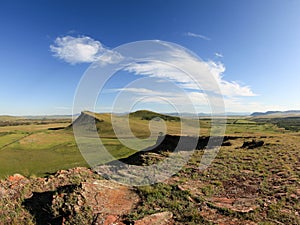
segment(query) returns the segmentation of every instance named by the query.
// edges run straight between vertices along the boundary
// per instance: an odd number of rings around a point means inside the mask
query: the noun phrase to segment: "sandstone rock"
[[[171,220],[173,216],[172,212],[170,212],[166,211],[168,212],[163,212],[154,214],[147,216],[140,220],[134,222],[136,223],[133,224],[138,225],[164,225],[168,224],[170,220]]]
[[[247,213],[253,211],[259,207],[255,202],[255,199],[251,198],[238,198],[234,199],[224,198],[219,198],[216,197],[208,199],[209,202],[215,206],[215,207],[228,209],[233,211],[243,213]]]
[[[15,174],[13,175],[8,177],[8,181],[13,182],[17,182],[21,180],[28,179],[23,176],[19,174]]]
[[[81,194],[85,199],[88,204],[92,209],[94,213],[101,214],[104,216],[113,215],[122,215],[129,212],[135,205],[139,200],[139,198],[135,192],[126,186],[121,185],[111,181],[103,180],[94,180],[94,182],[83,182],[81,186],[82,186],[82,190]]]

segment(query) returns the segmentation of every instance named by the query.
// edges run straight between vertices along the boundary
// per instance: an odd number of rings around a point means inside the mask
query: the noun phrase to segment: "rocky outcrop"
[[[97,129],[96,126],[96,124],[103,122],[103,120],[97,117],[96,114],[93,113],[88,111],[83,111],[85,112],[81,112],[81,113],[73,122],[68,128],[72,128],[76,127],[84,130],[93,130]]]
[[[61,170],[45,178],[27,178],[19,174],[12,175],[5,180],[0,180],[0,224],[16,224],[20,225],[35,224],[40,225],[44,224],[59,225],[84,224],[103,225],[125,225],[124,217],[132,211],[141,200],[135,189],[115,182],[104,179],[87,168],[80,167],[68,170]],[[141,225],[160,224],[158,225],[168,224],[173,216],[172,212],[162,212],[146,216],[143,218],[135,221],[134,224]]]
[[[252,141],[244,141],[243,146],[242,144],[242,148],[245,148],[252,149],[260,147],[264,145],[264,141],[260,141],[262,140],[258,141],[253,139]]]
[[[27,178],[18,174],[9,177],[5,180],[0,181],[0,223],[3,224],[96,224],[112,224],[112,221],[119,221],[122,216],[129,213],[138,202],[139,198],[135,191],[129,187],[105,180],[87,168],[76,168],[68,170],[62,170],[45,178]]]
[[[165,225],[169,224],[170,220],[172,219],[173,215],[171,212],[165,211],[167,212],[163,212],[154,214],[147,216],[140,220],[134,222],[136,223],[133,224],[138,225]]]
[[[167,135],[162,135],[164,136],[159,136],[157,140],[155,145],[143,150],[136,153],[126,158],[119,160],[127,164],[136,165],[147,165],[156,163],[166,158],[169,152],[180,151],[191,151],[196,149],[200,150],[205,148],[208,149],[220,146],[230,146],[231,144],[228,140],[234,140],[240,137],[235,137],[227,136],[221,137],[217,136],[213,137],[205,136],[197,137],[189,136]]]

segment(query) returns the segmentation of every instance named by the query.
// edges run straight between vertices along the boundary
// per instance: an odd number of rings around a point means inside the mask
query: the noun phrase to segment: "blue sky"
[[[300,1],[296,0],[285,1],[281,0],[227,1],[156,1],[0,1],[0,25],[1,29],[0,42],[0,114],[20,115],[71,114],[74,95],[79,82],[87,68],[103,53],[111,52],[120,45],[141,40],[159,40],[176,43],[196,53],[203,61],[217,70],[217,76],[222,84],[226,84],[225,93],[229,90],[235,90],[234,94],[224,94],[226,111],[238,111],[251,112],[255,111],[300,109],[299,97],[300,93],[300,65],[299,61],[300,49]],[[123,85],[143,76],[147,76],[145,71],[134,69],[118,75],[107,85],[107,89],[124,90]],[[99,111],[109,110],[109,105],[113,96],[110,91],[102,104],[101,99],[97,107]],[[81,44],[82,48],[69,52],[68,47],[72,48],[72,43]],[[156,105],[147,103],[147,107],[152,107],[156,110],[166,108]],[[189,92],[195,100],[199,94]],[[150,87],[142,87],[141,82],[139,88],[147,89],[148,94]],[[133,88],[126,91],[133,93]],[[135,76],[138,72],[142,76]]]

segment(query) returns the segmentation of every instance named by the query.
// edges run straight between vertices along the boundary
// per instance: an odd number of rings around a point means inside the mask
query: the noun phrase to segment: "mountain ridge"
[[[289,116],[295,114],[296,114],[300,115],[300,110],[289,110],[285,111],[273,111],[259,112],[255,112],[250,115],[251,116],[267,116],[271,115],[282,116]]]

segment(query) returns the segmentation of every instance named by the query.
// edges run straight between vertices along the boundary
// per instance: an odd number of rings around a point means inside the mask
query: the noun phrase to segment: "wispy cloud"
[[[217,102],[224,97],[226,104],[234,108],[243,103],[243,97],[256,96],[249,86],[241,84],[235,81],[229,81],[225,79],[224,73],[226,69],[223,63],[211,61],[203,61],[189,51],[183,48],[179,48],[170,43],[160,42],[166,48],[162,51],[159,49],[147,49],[147,45],[145,45],[145,52],[149,52],[162,58],[155,60],[150,60],[138,61],[130,64],[126,64],[122,70],[153,79],[157,84],[149,84],[146,82],[136,88],[135,86],[119,89],[112,89],[113,92],[128,92],[126,97],[135,98],[144,96],[146,102],[163,103],[162,99],[167,99],[180,105],[185,106],[187,97],[197,106],[207,105],[207,95],[210,95],[210,101],[212,97]],[[105,64],[108,63],[115,63],[120,61],[124,57],[117,52],[104,47],[101,42],[86,36],[77,37],[67,36],[56,38],[55,43],[49,47],[54,54],[54,56],[71,64],[97,62]],[[179,91],[170,90],[163,81],[173,82]],[[209,40],[207,37],[189,32],[187,35],[204,39]],[[214,53],[218,58],[223,56],[219,53]],[[161,84],[161,88],[154,89],[153,87]],[[124,99],[124,104],[129,102]]]
[[[216,57],[223,58],[224,57],[223,54],[216,52],[215,55]]]
[[[228,111],[234,111],[240,109],[246,110],[248,106],[248,101],[245,101],[245,97],[255,96],[250,87],[237,83],[239,82],[225,80],[223,74],[226,69],[223,64],[211,61],[203,61],[198,58],[193,56],[188,52],[183,49],[179,49],[170,47],[168,54],[167,62],[157,61],[144,61],[127,65],[123,70],[145,77],[145,82],[133,83],[128,87],[116,89],[110,91],[122,93],[119,102],[119,106],[125,106],[130,102],[140,102],[163,106],[167,105],[171,102],[173,105],[185,108],[190,107],[192,103],[195,108],[199,111],[210,112],[210,103],[218,106],[222,106],[222,98]],[[182,68],[188,68],[187,72],[180,69]],[[251,105],[256,106],[257,104],[251,102]]]
[[[180,90],[172,90],[172,91],[157,89],[149,87],[128,87],[124,88],[116,89],[111,89],[112,92],[118,92],[118,102],[117,106],[125,109],[127,104],[128,106],[128,102],[147,104],[149,103],[159,107],[167,105],[171,105],[175,108],[181,108],[186,110],[196,107],[202,107],[206,108],[206,111],[209,111],[209,102],[205,93],[202,93],[197,91],[187,92]]]
[[[50,45],[50,49],[54,54],[54,56],[65,61],[66,62],[72,64],[85,63],[89,63],[97,61],[102,61],[106,63],[110,63],[114,62],[122,57],[117,53],[104,47],[100,42],[93,39],[87,36],[74,37],[70,36],[65,36],[63,37],[57,37],[55,40],[53,45]]]
[[[201,61],[183,50],[174,49],[170,48],[168,63],[164,63],[160,61],[154,61],[138,63],[134,63],[127,66],[125,70],[139,75],[143,75],[156,78],[173,80],[184,89],[191,90],[189,91],[202,89],[204,91],[209,91],[217,93],[219,87],[223,95],[230,97],[239,96],[255,96],[250,87],[248,86],[243,86],[234,81],[228,81],[224,79],[223,74],[225,71],[225,66],[221,63],[210,61]],[[183,71],[179,68],[189,68],[189,71]]]
[[[175,99],[178,101],[176,102],[184,103],[185,100],[182,92],[176,92],[159,90],[155,90],[147,88],[142,88],[136,87],[134,88],[128,88],[112,89],[112,91],[121,92],[128,92],[133,93],[138,96],[160,97],[163,97]],[[204,93],[193,91],[195,92],[187,92],[185,93],[187,97],[188,97],[191,99],[204,102],[205,100],[206,102],[206,98]],[[159,98],[154,98],[155,100],[153,101],[155,101]]]
[[[208,37],[203,35],[190,32],[185,33],[186,36],[195,37],[196,38],[200,38],[204,40],[208,40],[206,41],[212,40]]]

